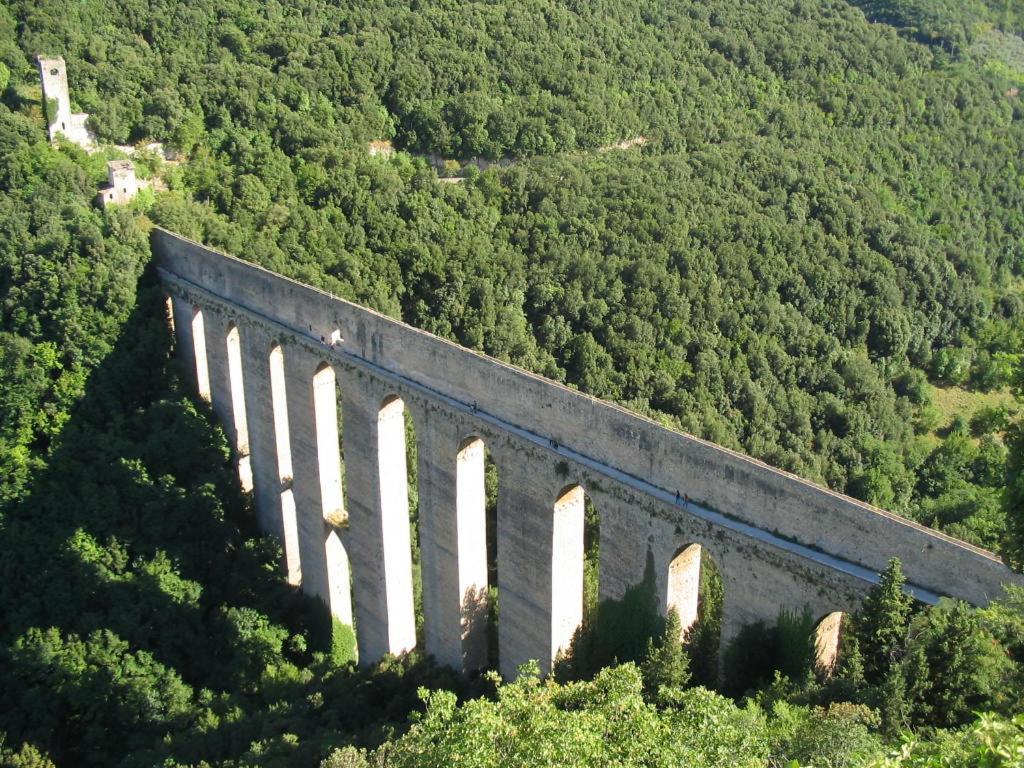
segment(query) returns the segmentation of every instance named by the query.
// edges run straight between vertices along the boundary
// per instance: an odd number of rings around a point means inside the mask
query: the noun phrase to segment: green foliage
[[[833,704],[826,708],[797,707],[778,701],[771,710],[773,743],[770,765],[786,765],[789,760],[801,765],[827,766],[831,768],[862,766],[883,755],[881,740],[869,728],[876,724],[876,718],[871,710],[861,705],[847,704]]]
[[[1008,696],[1007,711],[1012,712],[1024,711],[1024,589],[1016,586],[1005,585],[1005,594],[1000,600],[994,601],[978,612],[984,630],[995,638],[1016,666],[1015,677],[1007,683],[1001,695]]]
[[[922,496],[936,497],[956,488],[965,486],[969,479],[976,452],[974,444],[963,430],[955,430],[946,440],[931,453],[919,469],[917,489]]]
[[[288,638],[288,631],[282,627],[273,625],[267,616],[257,610],[247,607],[221,606],[218,619],[226,625],[225,631],[231,651],[234,655],[229,666],[243,679],[259,673],[267,666],[280,658],[283,643]]]
[[[76,94],[102,138],[123,141],[159,137],[189,152],[189,163],[173,172],[173,191],[147,211],[154,221],[484,351],[630,406],[819,482],[920,518],[912,426],[930,427],[930,406],[920,372],[985,388],[1000,386],[1021,345],[1018,275],[1024,262],[1024,193],[1018,183],[1023,109],[991,71],[962,65],[932,32],[1005,21],[1003,14],[976,3],[961,13],[951,3],[870,3],[869,16],[930,31],[905,39],[844,3],[827,1],[813,14],[802,4],[749,0],[721,7],[694,2],[566,6],[550,0],[475,6],[300,3],[285,24],[276,8],[200,2],[137,14],[118,0],[92,0],[72,21],[57,0],[16,1],[9,12],[23,58],[58,45],[68,59]],[[431,164],[475,157],[503,159],[461,184],[436,185]],[[966,520],[956,533],[990,545],[988,522]],[[391,139],[401,151],[391,158],[367,156],[366,144]],[[643,149],[597,150],[642,135]],[[880,463],[867,435],[884,442],[891,456]],[[953,35],[962,47],[974,32]]]
[[[993,433],[1001,433],[1007,428],[1010,415],[1005,407],[995,406],[988,406],[980,409],[973,414],[970,420],[970,425],[972,433],[977,436]]]
[[[813,635],[816,623],[808,608],[798,613],[781,610],[775,626],[768,626],[762,622],[746,625],[725,651],[725,676],[723,690],[732,695],[739,696],[753,689],[764,687],[780,676],[799,682],[811,673],[814,660]]]
[[[31,629],[10,647],[5,664],[8,669],[6,709],[13,717],[7,721],[32,742],[52,744],[57,733],[64,748],[71,747],[81,755],[104,755],[123,750],[127,753],[150,746],[167,731],[185,727],[190,722],[192,691],[175,673],[158,662],[148,652],[132,652],[126,642],[107,630],[97,630],[84,640],[73,634],[64,637],[56,628],[44,631]]]
[[[872,762],[870,768],[1013,768],[1021,764],[1021,757],[1024,752],[1024,714],[1008,719],[984,713],[973,726],[959,731],[940,732],[931,739],[925,740],[907,734],[901,749],[895,752],[892,757]]]
[[[913,722],[948,727],[960,726],[969,723],[976,712],[985,709],[1005,711],[1007,702],[1006,692],[1012,680],[1013,666],[1004,649],[984,627],[978,614],[960,601],[945,601],[918,616],[910,624],[905,658],[902,663],[907,684],[907,696]]]
[[[733,703],[701,688],[676,693],[671,707],[662,711],[643,701],[641,673],[635,666],[629,664],[601,671],[593,681],[564,684],[540,681],[526,669],[514,683],[499,686],[496,700],[478,699],[457,706],[454,695],[442,691],[427,696],[427,712],[415,722],[410,731],[384,750],[388,766],[425,768],[455,764],[467,766],[644,765],[756,766],[764,763],[768,747],[762,715],[753,710],[737,708]]]
[[[348,746],[336,750],[332,753],[320,763],[320,768],[369,768],[370,764],[367,759],[365,751],[354,747]]]
[[[719,651],[721,643],[721,626],[724,595],[724,587],[721,575],[707,548],[702,548],[701,555],[697,621],[688,631],[686,639],[686,646],[690,658],[694,681],[698,684],[713,688],[719,683]]]
[[[339,667],[352,664],[357,660],[357,645],[355,632],[353,627],[332,618],[332,640],[330,657],[333,665]]]
[[[40,126],[0,105],[0,139],[8,150],[0,154],[0,225],[7,235],[0,249],[2,395],[6,418],[0,421],[0,458],[12,471],[0,477],[0,607],[0,726],[16,748],[0,753],[11,764],[123,765],[187,764],[314,765],[340,742],[331,735],[343,730],[358,739],[379,741],[381,730],[404,721],[419,685],[460,689],[459,681],[416,657],[362,671],[353,670],[354,638],[350,629],[331,632],[322,614],[282,582],[277,572],[280,550],[256,532],[248,498],[241,492],[223,433],[212,425],[207,405],[187,399],[173,359],[162,294],[143,269],[149,255],[144,222],[125,209],[103,213],[89,205],[95,185],[93,160],[71,148],[50,150]]]
[[[907,596],[896,590],[903,583],[897,560],[891,562],[880,584],[874,587],[850,626],[844,624],[838,663],[833,677],[825,687],[804,689],[801,695],[811,700],[850,699],[870,704],[879,711],[884,732],[893,737],[912,728],[950,728],[966,725],[981,711],[988,710],[1007,715],[1020,712],[1024,653],[1019,634],[1024,627],[1024,606],[1019,589],[1008,587],[1006,597],[979,611],[960,601],[945,600],[913,613]]]
[[[1006,531],[1003,548],[1009,562],[1018,569],[1024,569],[1024,420],[1019,418],[1008,428],[1006,437],[1009,450],[1006,467],[1006,481],[1004,506],[1006,513]]]
[[[1012,380],[1015,367],[1019,364],[1019,353],[1013,354],[1002,352],[991,353],[986,350],[980,350],[976,356],[971,369],[971,384],[979,390],[987,392],[999,389],[1010,384]]]
[[[905,397],[914,404],[920,406],[931,402],[931,395],[932,387],[928,384],[927,377],[921,369],[909,369],[895,377],[893,381],[894,389],[899,396]]]
[[[1024,342],[1021,155],[1024,106],[1013,96],[1012,41],[985,27],[1022,31],[1017,4],[907,0],[860,4],[902,30],[872,24],[844,2],[517,3],[449,4],[190,2],[138,8],[120,0],[14,0],[0,8],[0,389],[0,728],[13,738],[1,759],[13,764],[248,765],[366,764],[368,755],[342,744],[380,745],[418,704],[415,686],[462,688],[416,655],[356,672],[354,637],[279,582],[276,545],[257,536],[220,434],[178,384],[156,292],[136,289],[148,257],[144,217],[259,263],[829,485],[1003,551],[1024,565],[1020,426],[1008,424],[1004,451],[991,418],[941,437],[920,434],[942,425],[925,375],[990,391],[1006,385]],[[588,622],[574,649],[572,676],[596,679],[564,686],[527,679],[457,708],[454,694],[433,694],[427,717],[372,758],[402,764],[572,761],[717,765],[789,760],[838,765],[877,754],[864,713],[793,705],[767,716],[702,689],[681,690],[683,658],[675,644],[649,642],[664,632],[650,578],[620,602],[596,605],[596,543],[587,558]],[[972,706],[1019,711],[1024,670],[1019,595],[975,615],[954,607],[910,618],[893,567],[842,645],[833,682],[807,677],[807,621],[798,615],[748,632],[755,642],[736,692],[785,669],[794,697],[855,697],[882,711],[888,728],[963,722]],[[102,140],[163,139],[189,155],[187,164],[164,170],[171,191],[109,213],[91,206],[104,156],[48,147],[33,90],[32,55],[59,48],[68,59],[74,95]],[[686,640],[693,682],[717,683],[722,580],[703,566],[698,623]],[[938,738],[961,763],[1008,760],[1019,725],[987,719],[978,728]],[[649,646],[668,685],[658,707],[644,700],[636,669],[597,670],[615,660],[642,659]],[[432,164],[453,168],[472,156],[505,160],[456,184],[437,185]],[[366,142],[385,138],[403,150],[390,158],[366,156]],[[410,503],[417,518],[415,440],[409,439]],[[597,150],[638,135],[644,148]],[[488,512],[494,520],[495,471],[488,469]],[[906,760],[939,758],[915,743]],[[1007,513],[997,505],[1007,461]]]
[[[666,618],[664,629],[656,645],[653,638],[649,639],[644,659],[640,666],[643,679],[645,693],[649,699],[654,699],[662,688],[670,690],[685,688],[691,679],[689,660],[682,642],[682,626],[676,609],[671,607]]]
[[[938,380],[946,384],[959,385],[965,384],[969,376],[972,360],[972,350],[959,347],[943,347],[936,352],[932,359],[932,375]]]
[[[905,639],[912,612],[912,598],[903,591],[905,581],[899,561],[893,557],[881,577],[879,584],[872,588],[855,617],[854,622],[866,678],[869,682],[880,682],[892,665],[901,659],[905,649]]]
[[[645,657],[651,639],[662,635],[665,623],[661,616],[656,595],[656,578],[652,553],[648,551],[643,581],[627,590],[620,600],[601,600],[592,614],[584,614],[584,621],[574,635],[571,645],[556,662],[554,672],[557,679],[566,681],[592,678],[600,670],[614,663],[627,662],[638,662]]]
[[[43,753],[30,743],[24,743],[17,752],[4,748],[2,734],[0,734],[0,765],[4,768],[55,768],[54,763]]]
[[[584,565],[583,606],[584,620],[594,617],[597,611],[600,596],[599,583],[600,551],[600,517],[590,498],[587,494],[584,499]]]
[[[777,639],[772,627],[767,626],[764,622],[756,622],[743,626],[725,651],[723,662],[724,675],[723,691],[732,696],[739,697],[748,692],[766,685],[772,681],[777,664]]]
[[[838,689],[838,699],[843,700],[856,700],[865,687],[865,679],[864,664],[857,633],[852,625],[851,619],[848,615],[843,617],[837,662],[833,674],[833,683]]]
[[[57,122],[58,117],[59,101],[55,98],[49,98],[45,100],[44,107],[44,115],[48,126]]]
[[[816,623],[814,617],[809,608],[805,608],[801,613],[781,610],[776,625],[776,634],[778,639],[779,655],[778,671],[790,678],[797,679],[811,671],[814,664],[814,634]]]

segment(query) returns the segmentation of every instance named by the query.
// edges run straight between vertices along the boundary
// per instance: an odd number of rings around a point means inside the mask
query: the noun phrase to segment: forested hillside
[[[1005,413],[989,408],[972,425],[934,408],[929,383],[995,391],[1007,385],[1019,354],[1024,217],[1020,151],[1024,105],[1014,93],[1020,74],[866,21],[862,10],[842,2],[617,3],[577,6],[535,0],[525,4],[164,4],[145,9],[114,2],[12,4],[3,25],[10,31],[4,62],[30,83],[29,53],[51,50],[68,56],[72,90],[99,136],[112,141],[164,138],[190,155],[150,214],[160,224],[397,315],[415,324],[639,409],[790,470],[993,548],[1002,547],[1006,526],[998,504],[1003,472]],[[439,188],[416,152],[452,157],[514,158],[517,164]],[[412,154],[370,158],[366,142],[387,138]],[[600,151],[601,147],[641,135],[643,149]]]
[[[74,765],[315,765],[339,745],[381,746],[377,753],[336,752],[325,765],[442,764],[457,748],[491,766],[480,733],[498,732],[520,764],[641,762],[641,755],[723,766],[741,750],[753,764],[866,764],[881,760],[906,728],[924,740],[887,764],[931,765],[937,749],[957,764],[1011,765],[1022,746],[1024,602],[1017,593],[985,612],[952,605],[916,612],[889,593],[856,620],[835,679],[811,671],[800,618],[749,630],[725,692],[755,697],[743,707],[698,688],[679,645],[657,644],[591,682],[521,682],[458,708],[449,694],[435,693],[423,720],[402,737],[420,683],[451,689],[456,681],[417,657],[356,673],[349,648],[332,642],[323,615],[278,581],[276,545],[258,536],[230,470],[224,438],[180,385],[147,267],[146,229],[154,222],[764,460],[999,551],[1018,566],[1024,562],[1024,435],[1013,398],[1024,333],[1024,39],[1024,5],[1008,2],[768,0],[443,3],[61,0],[11,0],[0,8],[0,728],[0,760],[12,765]],[[91,205],[107,156],[48,146],[33,57],[39,52],[66,57],[73,98],[102,142],[164,141],[183,154],[180,164],[139,163],[165,177],[170,191],[105,213]],[[369,155],[373,140],[390,140],[398,152]],[[438,183],[437,157],[462,181]],[[482,173],[468,159],[502,160]],[[968,727],[979,710],[1000,713]]]

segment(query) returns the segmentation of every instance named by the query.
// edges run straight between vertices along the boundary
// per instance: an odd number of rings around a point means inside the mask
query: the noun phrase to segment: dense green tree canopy
[[[0,58],[21,81],[30,81],[32,52],[61,52],[68,57],[72,89],[99,136],[112,141],[162,138],[191,155],[150,215],[159,223],[587,390],[663,416],[675,425],[994,548],[1006,537],[991,493],[973,489],[974,507],[951,512],[966,488],[920,482],[939,424],[926,389],[906,386],[922,370],[943,384],[1003,388],[1019,351],[1024,200],[1020,163],[1023,64],[1002,50],[944,45],[942,34],[921,33],[928,16],[985,39],[999,23],[1011,38],[1020,17],[1016,4],[897,2],[853,7],[840,0],[720,3],[484,4],[166,4],[145,9],[121,2],[57,3],[10,3],[0,21],[12,33]],[[424,156],[504,159],[499,166],[458,184],[436,185]],[[368,157],[367,142],[386,138],[413,154]],[[640,136],[647,142],[630,149],[601,149]],[[965,486],[990,487],[967,473]]]
[[[275,573],[276,545],[255,533],[222,436],[179,383],[159,303],[146,278],[146,228],[154,222],[716,441],[1024,561],[1020,424],[1005,395],[1022,354],[1024,243],[1024,40],[1020,0],[885,0],[509,2],[175,2],[12,0],[0,7],[0,622],[0,762],[13,765],[288,765],[433,764],[490,764],[637,763],[872,764],[902,728],[962,727],[911,743],[886,765],[1007,763],[1020,751],[1024,679],[1024,623],[1019,593],[980,612],[955,604],[915,613],[902,597],[896,565],[848,629],[832,679],[810,670],[809,619],[794,615],[746,634],[763,645],[735,693],[768,686],[742,707],[694,684],[716,682],[717,632],[704,617],[683,646],[634,621],[619,645],[591,643],[595,659],[638,661],[563,685],[527,678],[462,705],[449,691],[426,695],[426,713],[402,736],[418,684],[476,694],[416,657],[357,673],[318,609],[287,590]],[[181,162],[138,161],[141,172],[161,174],[169,190],[108,212],[91,204],[108,156],[47,144],[34,55],[66,56],[74,104],[103,143],[162,140],[183,154]],[[944,403],[965,391],[987,406],[968,415]],[[389,140],[398,152],[370,156],[373,140]],[[967,725],[981,708],[999,713]]]

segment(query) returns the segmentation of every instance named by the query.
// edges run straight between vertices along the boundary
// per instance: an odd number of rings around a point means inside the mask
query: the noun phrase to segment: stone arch
[[[389,652],[398,654],[416,648],[416,629],[410,501],[410,479],[407,455],[406,428],[406,407],[401,397],[393,394],[383,399],[378,409],[377,428],[378,480],[386,598]]]
[[[665,604],[665,610],[675,609],[680,620],[680,641],[685,641],[690,649],[692,668],[696,680],[702,684],[713,684],[717,678],[721,643],[724,595],[724,584],[720,570],[708,547],[698,543],[689,543],[678,548],[669,563]]]
[[[471,435],[460,441],[456,458],[456,527],[458,556],[461,631],[464,671],[475,671],[497,663],[497,636],[491,621],[491,591],[497,583],[496,540],[496,508],[488,504],[487,481],[488,468],[492,466],[485,441],[477,435]]]
[[[841,611],[834,611],[823,617],[816,625],[813,633],[814,653],[814,664],[817,671],[823,675],[830,676],[834,670],[838,660],[844,625],[849,621],[848,615]]]
[[[197,305],[193,305],[191,326],[198,395],[207,402],[212,402],[209,371],[206,347],[205,328],[203,310]]]
[[[281,345],[276,341],[271,344],[268,354],[268,365],[270,373],[271,404],[273,416],[276,454],[280,486],[280,500],[282,520],[283,545],[288,582],[293,585],[301,585],[301,561],[300,557],[296,508],[292,486],[293,476],[287,404],[286,379],[284,367],[284,357]]]
[[[666,611],[675,609],[680,620],[681,630],[680,641],[684,638],[690,627],[696,623],[698,616],[700,577],[703,548],[700,544],[691,544],[678,550],[669,564],[666,603]]]
[[[558,494],[553,508],[552,535],[551,601],[551,659],[556,658],[560,652],[569,651],[574,636],[584,618],[584,540],[586,496],[582,485],[573,484],[563,488]]]
[[[234,322],[229,322],[227,327],[226,342],[228,369],[228,382],[230,393],[235,442],[234,448],[237,458],[239,478],[244,492],[253,491],[253,482],[250,457],[249,434],[243,383],[243,368],[241,356],[241,346],[239,329]]]

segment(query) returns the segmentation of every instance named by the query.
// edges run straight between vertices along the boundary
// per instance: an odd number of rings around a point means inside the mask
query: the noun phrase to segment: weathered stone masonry
[[[831,629],[839,626],[834,612],[854,610],[890,557],[900,557],[912,592],[928,602],[947,594],[981,605],[999,596],[1003,582],[1023,581],[987,552],[694,437],[668,430],[657,423],[159,229],[152,236],[153,252],[172,307],[178,349],[200,395],[209,399],[232,444],[243,486],[252,489],[259,523],[282,540],[288,580],[324,600],[339,621],[355,623],[361,664],[416,645],[405,455],[404,410],[411,415],[418,438],[418,483],[425,650],[453,668],[477,669],[486,661],[486,563],[482,451],[489,450],[499,472],[497,537],[500,669],[507,677],[530,658],[547,670],[558,650],[566,646],[582,614],[583,490],[600,515],[599,596],[618,600],[651,566],[662,607],[675,606],[686,623],[694,619],[700,550],[713,557],[724,583],[723,642],[728,642],[744,624],[809,607]],[[825,656],[835,644],[822,640]]]

